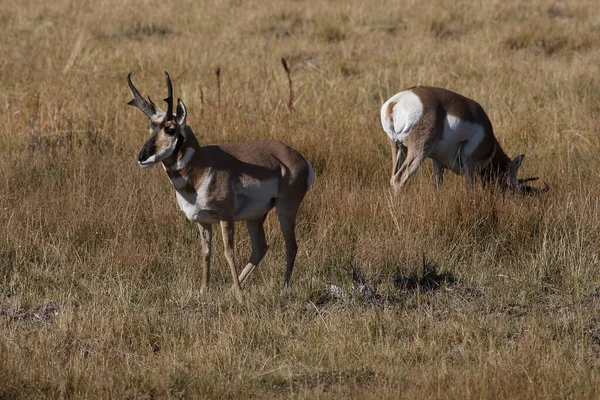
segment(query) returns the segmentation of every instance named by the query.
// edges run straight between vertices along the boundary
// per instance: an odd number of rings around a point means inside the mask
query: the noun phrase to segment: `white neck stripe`
[[[195,151],[192,147],[187,147],[183,156],[174,165],[170,166],[165,166],[165,169],[172,171],[177,171],[182,169],[186,167],[187,165],[191,160],[193,155],[194,155]]]

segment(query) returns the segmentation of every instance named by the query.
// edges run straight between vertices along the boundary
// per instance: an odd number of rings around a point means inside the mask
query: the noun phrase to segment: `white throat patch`
[[[172,171],[177,171],[182,169],[186,167],[191,160],[195,152],[195,150],[191,147],[187,147],[184,153],[184,154],[174,165],[170,166],[165,166],[165,169]]]

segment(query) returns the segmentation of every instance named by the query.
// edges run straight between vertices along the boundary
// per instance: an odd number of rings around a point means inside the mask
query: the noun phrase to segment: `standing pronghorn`
[[[206,291],[210,273],[212,224],[220,222],[226,258],[230,267],[237,297],[241,299],[241,286],[268,251],[263,224],[267,214],[272,208],[276,208],[285,242],[287,263],[284,278],[284,288],[289,286],[297,250],[295,231],[296,216],[301,202],[314,180],[314,171],[311,165],[300,153],[279,141],[250,142],[208,146],[201,146],[186,121],[187,112],[184,103],[178,98],[176,113],[173,113],[172,86],[169,75],[165,71],[168,91],[166,113],[156,106],[148,96],[147,102],[132,83],[129,74],[126,80],[135,97],[128,104],[140,108],[150,120],[149,125],[150,137],[138,154],[139,166],[149,167],[161,161],[175,189],[178,205],[188,219],[197,223],[201,234],[204,258],[201,294]],[[249,262],[238,277],[234,253],[234,222],[244,219],[251,239],[252,251]]]
[[[471,189],[475,180],[481,179],[483,183],[496,183],[502,191],[535,193],[540,191],[524,184],[537,178],[517,179],[517,173],[525,155],[519,156],[512,160],[506,155],[495,138],[490,120],[483,109],[477,102],[456,93],[440,88],[421,86],[416,86],[398,93],[386,101],[381,108],[381,120],[383,128],[391,141],[393,167],[392,172],[391,185],[396,189],[400,189],[428,156],[432,158],[436,188],[443,184],[443,169],[448,169],[457,174],[464,174],[468,185]],[[547,190],[547,186],[542,191]]]

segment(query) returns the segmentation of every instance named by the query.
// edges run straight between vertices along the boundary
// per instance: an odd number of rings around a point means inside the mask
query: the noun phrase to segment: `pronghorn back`
[[[388,99],[381,108],[381,119],[384,130],[392,140],[403,142],[413,130],[413,128],[417,128],[417,133],[426,134],[430,131],[435,131],[436,138],[441,138],[441,130],[445,119],[451,118],[481,126],[487,135],[493,136],[493,131],[491,123],[483,108],[475,101],[461,95],[445,89],[425,86],[415,86],[400,92]]]
[[[228,169],[238,174],[237,178],[241,181],[251,180],[255,178],[276,176],[283,183],[282,190],[290,186],[299,186],[306,190],[310,189],[309,177],[312,166],[299,152],[280,141],[272,140],[268,141],[228,143],[230,144],[205,146],[214,161],[212,167],[216,169]]]

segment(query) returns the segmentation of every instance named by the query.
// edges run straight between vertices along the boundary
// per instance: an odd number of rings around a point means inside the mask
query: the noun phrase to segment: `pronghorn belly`
[[[233,194],[235,197],[235,205],[234,219],[239,220],[258,219],[264,217],[275,204],[275,200],[278,195],[279,184],[277,179],[263,181],[257,180],[247,180],[233,185]],[[202,223],[216,223],[220,221],[223,216],[223,208],[220,201],[210,200],[209,189],[214,177],[210,172],[196,192],[187,192],[178,190],[176,193],[177,201],[180,208],[189,220]]]
[[[403,143],[409,135],[412,129],[422,117],[423,111],[423,105],[419,97],[413,91],[408,90],[398,93],[385,102],[381,109],[381,122],[384,130],[388,136],[393,141]]]
[[[277,179],[265,180],[267,181],[250,180],[234,184],[234,189],[236,197],[236,203],[235,220],[241,220],[258,219],[263,217],[272,209],[275,204],[275,199],[278,197],[279,183]]]
[[[484,128],[480,125],[476,123],[467,122],[448,114],[445,120],[442,138],[435,146],[431,152],[430,157],[435,160],[446,168],[458,174],[463,173],[460,161],[461,150],[464,158],[469,159],[473,153],[481,143],[485,136]],[[478,160],[482,167],[489,162],[488,160]]]

